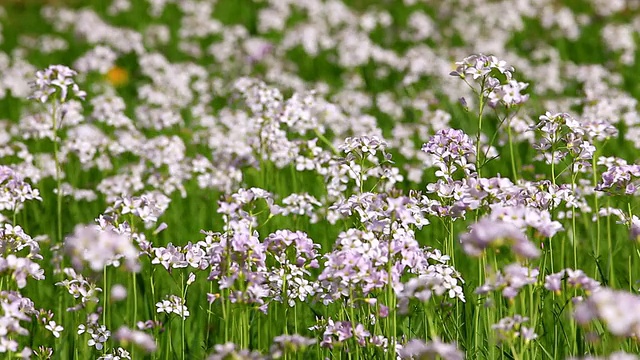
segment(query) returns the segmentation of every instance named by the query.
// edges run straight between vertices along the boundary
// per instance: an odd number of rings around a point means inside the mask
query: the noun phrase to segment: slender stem
[[[613,287],[615,283],[615,278],[613,258],[613,254],[614,250],[612,245],[611,226],[611,216],[607,216],[607,243],[608,247],[609,273],[609,281],[608,285]],[[611,207],[610,203],[610,199],[607,199],[608,204],[607,205],[609,209]]]
[[[485,105],[484,96],[484,91],[485,79],[483,79],[480,90],[478,93],[479,104],[478,117],[478,128],[476,138],[476,170],[480,179],[481,175],[481,166],[480,153],[481,155],[480,147],[480,143],[482,130],[482,126],[483,114]]]
[[[53,143],[54,149],[53,153],[55,165],[55,169],[57,200],[56,210],[57,220],[57,239],[56,239],[59,243],[63,241],[62,234],[62,203],[61,180],[61,167],[59,155],[59,137],[58,128],[60,124],[58,122],[58,106],[56,100],[54,100],[53,105],[52,117],[53,131]]]
[[[518,182],[518,173],[516,170],[515,159],[515,155],[513,146],[512,135],[511,122],[511,118],[510,118],[507,123],[508,140],[509,144],[511,163],[512,172],[514,180],[514,184]]]
[[[595,246],[595,251],[596,259],[599,259],[600,253],[601,231],[601,224],[599,212],[600,208],[599,207],[599,199],[598,192],[594,192],[594,207],[595,211],[594,211],[596,218],[596,232],[595,237],[596,241]],[[598,183],[598,175],[597,170],[596,155],[594,154],[592,161],[593,186],[595,188]],[[596,266],[597,268],[597,261]]]
[[[184,360],[185,358],[185,343],[186,345],[185,336],[185,328],[186,318],[183,313],[181,313],[182,317],[181,328],[181,359]],[[181,275],[182,297],[183,302],[186,307],[186,290],[184,278],[184,274],[182,271]],[[181,310],[184,311],[184,309]]]

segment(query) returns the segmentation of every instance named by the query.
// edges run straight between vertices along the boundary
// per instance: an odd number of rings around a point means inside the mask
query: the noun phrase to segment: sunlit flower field
[[[0,359],[180,359],[351,359],[511,359],[640,359],[640,166],[640,56],[640,0],[73,0],[41,1],[7,0],[0,7]]]

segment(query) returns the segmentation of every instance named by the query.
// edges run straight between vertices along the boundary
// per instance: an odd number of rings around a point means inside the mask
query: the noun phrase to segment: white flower
[[[64,329],[63,327],[55,323],[57,322],[53,321],[49,321],[49,322],[46,326],[45,324],[45,329],[46,329],[52,332],[53,335],[57,338],[61,337],[60,336],[60,331],[61,333]]]

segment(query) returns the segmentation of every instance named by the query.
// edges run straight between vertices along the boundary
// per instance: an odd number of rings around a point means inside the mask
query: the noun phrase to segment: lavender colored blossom
[[[130,329],[122,325],[115,333],[114,338],[121,343],[125,345],[131,343],[143,350],[147,353],[151,353],[157,350],[157,345],[155,339],[150,335],[144,332],[136,330]]]
[[[79,224],[70,236],[67,236],[64,241],[65,251],[71,256],[74,267],[81,269],[86,264],[94,271],[99,272],[103,270],[106,266],[119,264],[119,259],[124,259],[125,266],[130,271],[138,272],[140,266],[138,259],[139,252],[133,244],[130,238],[116,232],[113,227],[104,229],[100,229],[100,227],[95,225],[84,226]]]
[[[519,338],[523,340],[527,343],[537,338],[537,334],[533,330],[522,325],[530,319],[517,314],[512,317],[506,317],[502,319],[496,324],[492,325],[492,328],[496,333],[500,342],[509,342]]]
[[[487,219],[481,219],[478,223],[471,225],[468,232],[461,235],[460,238],[464,251],[469,255],[474,256],[480,256],[484,250],[490,247],[499,247],[505,245],[509,246],[513,252],[519,256],[526,258],[536,258],[540,255],[540,251],[532,242],[528,240],[524,233],[514,225],[506,222]]]
[[[271,358],[276,359],[282,358],[286,354],[291,354],[301,352],[305,350],[308,347],[315,344],[317,341],[314,339],[305,337],[297,334],[291,335],[284,335],[276,336],[273,341],[273,344],[270,349],[270,354]]]
[[[521,289],[525,286],[535,284],[539,273],[539,269],[532,269],[524,267],[517,263],[513,263],[504,267],[503,271],[498,271],[494,274],[489,276],[484,284],[475,290],[475,294],[486,294],[492,291],[500,290],[505,298],[512,300],[516,297]]]
[[[432,359],[455,360],[461,360],[465,358],[464,353],[457,348],[456,344],[449,344],[442,342],[439,338],[435,338],[430,341],[426,342],[423,340],[414,339],[403,345],[398,354],[400,359]]]
[[[640,315],[634,311],[629,311],[629,309],[637,309],[640,305],[640,296],[623,291],[604,288],[599,289],[583,301],[577,304],[574,314],[575,320],[580,324],[585,325],[594,320],[600,320],[613,335],[623,337],[635,337],[640,331]]]
[[[22,176],[10,167],[2,165],[0,168],[0,211],[4,210],[17,211],[21,209],[24,202],[28,200],[37,200],[42,201],[38,189],[33,189],[30,184],[25,181]]]
[[[465,175],[469,176],[476,171],[475,166],[472,162],[477,154],[475,145],[468,135],[461,130],[453,129],[444,129],[439,131],[422,147],[422,151],[432,156],[434,163],[439,169],[436,173],[436,176],[446,179],[452,179],[453,175],[458,169],[462,169]]]
[[[205,359],[210,360],[222,360],[231,359],[254,360],[268,360],[265,356],[256,351],[252,351],[244,349],[239,349],[237,345],[233,343],[229,342],[224,344],[218,344],[214,346],[214,352]]]
[[[621,165],[619,166],[612,166],[602,173],[602,181],[596,186],[595,190],[606,192],[612,194],[618,194],[633,195],[637,189],[637,183],[633,181],[640,176],[640,165]]]

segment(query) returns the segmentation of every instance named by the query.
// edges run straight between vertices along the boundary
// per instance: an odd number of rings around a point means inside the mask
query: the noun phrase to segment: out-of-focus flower
[[[536,258],[540,255],[540,251],[535,244],[528,240],[525,234],[516,226],[507,222],[487,219],[481,219],[480,221],[470,226],[469,231],[461,235],[460,238],[465,253],[472,256],[480,256],[485,249],[489,247],[498,247],[506,245],[516,254],[527,259]]]
[[[157,345],[155,339],[150,335],[144,332],[136,330],[129,329],[128,327],[122,326],[116,332],[114,336],[116,340],[120,342],[124,346],[131,343],[138,347],[142,349],[147,353],[152,353],[157,349]]]
[[[109,83],[115,87],[120,87],[128,84],[129,80],[129,74],[127,70],[119,66],[115,66],[109,69],[105,77]]]
[[[112,265],[118,266],[120,259],[124,259],[125,265],[129,271],[138,271],[140,266],[138,261],[139,251],[134,245],[132,241],[129,237],[115,231],[114,227],[109,227],[102,229],[96,225],[78,225],[75,229],[74,233],[66,237],[64,243],[66,252],[71,256],[73,264],[76,268],[81,269],[87,263],[92,270],[98,272],[103,270],[105,266]]]
[[[442,342],[439,338],[435,338],[430,341],[425,343],[424,340],[418,339],[411,340],[398,351],[399,358],[404,359],[436,359],[436,358],[444,360],[463,360],[465,357],[463,352],[457,348],[456,344],[449,344]]]

